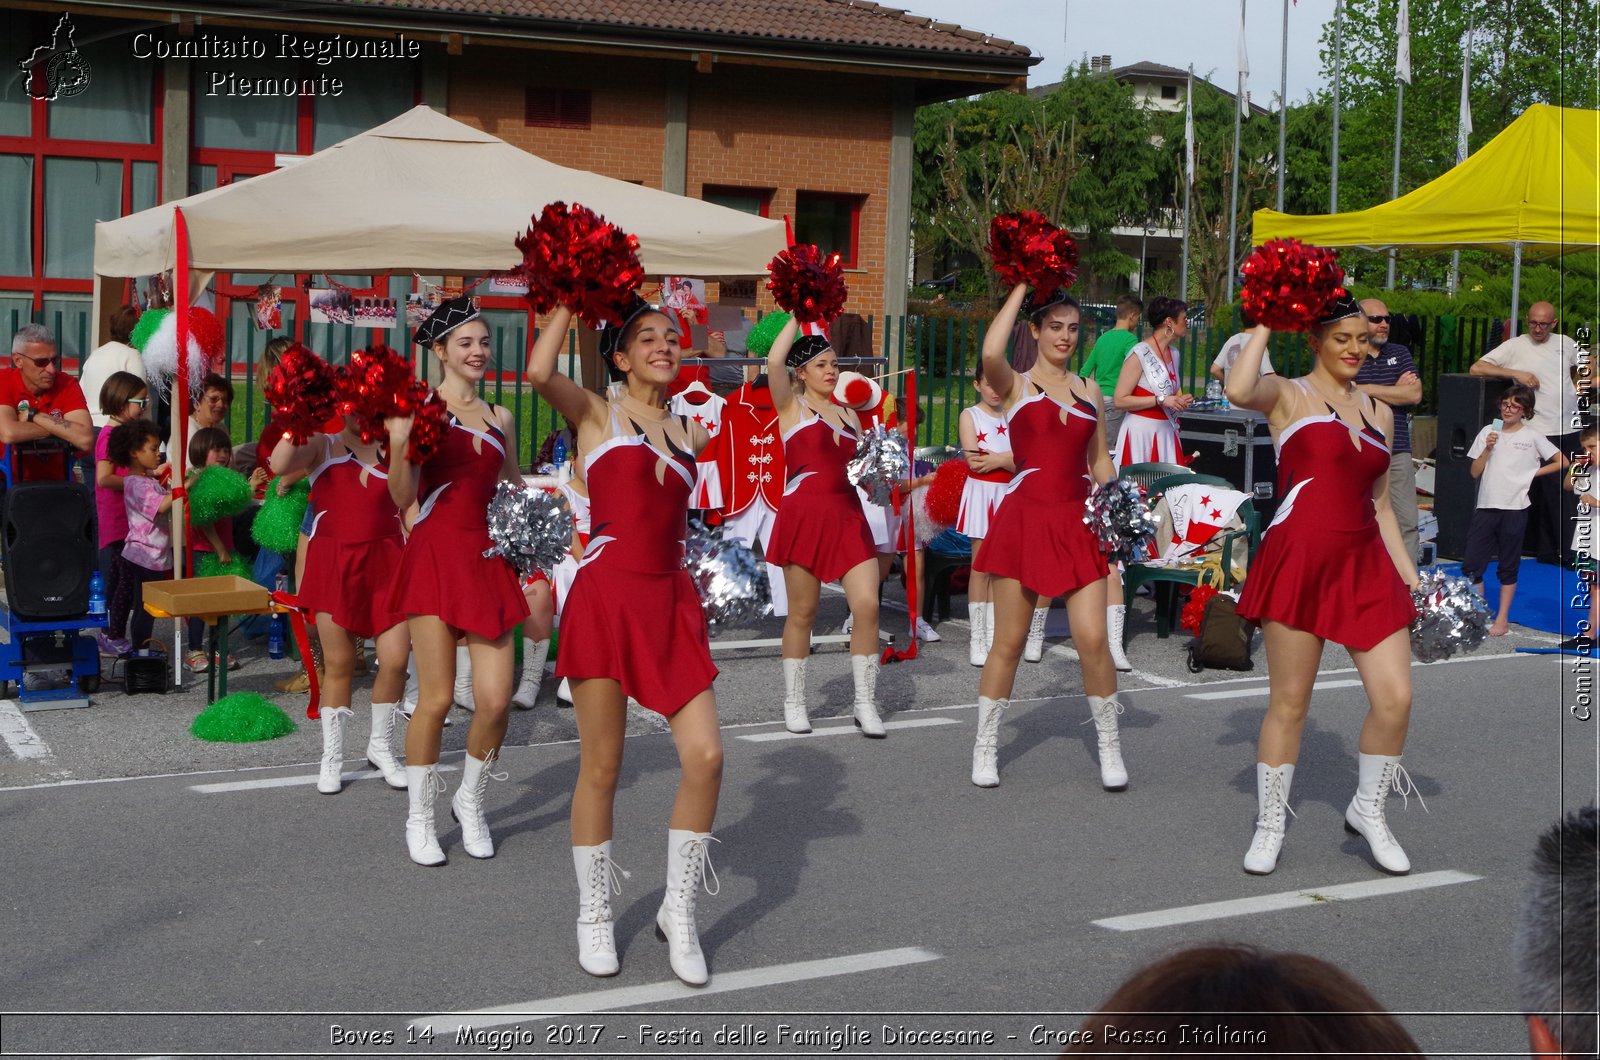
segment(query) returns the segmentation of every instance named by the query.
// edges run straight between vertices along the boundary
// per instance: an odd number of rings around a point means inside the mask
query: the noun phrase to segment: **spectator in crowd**
[[[109,325],[111,340],[96,348],[80,367],[79,386],[87,400],[97,402],[106,381],[114,372],[125,372],[143,380],[147,379],[140,352],[127,343],[139,318],[139,310],[133,305],[122,305],[111,314]],[[96,430],[112,425],[112,419],[95,407],[90,407],[91,420]]]
[[[235,393],[232,383],[226,378],[218,374],[207,374],[202,383],[201,390],[189,419],[186,440],[192,437],[198,430],[215,427],[226,431],[228,427],[227,421]]]
[[[1600,823],[1594,803],[1570,813],[1541,836],[1534,851],[1533,872],[1518,919],[1513,946],[1523,1005],[1534,1055],[1594,1059],[1597,1054],[1597,967],[1600,963],[1596,940],[1600,927]]]
[[[1154,962],[1134,973],[1097,1011],[1082,1022],[1075,1040],[1062,1055],[1240,1053],[1291,1055],[1318,1053],[1372,1056],[1419,1054],[1420,1049],[1404,1028],[1353,976],[1327,961],[1299,953],[1272,954],[1245,945],[1198,946]]]
[[[1228,376],[1234,363],[1250,336],[1250,330],[1256,326],[1256,320],[1241,304],[1238,308],[1239,321],[1245,330],[1235,334],[1225,341],[1209,370],[1210,377],[1221,381],[1226,386]],[[1263,350],[1259,375],[1276,374],[1270,360],[1269,351]]]
[[[1370,355],[1355,375],[1356,389],[1390,406],[1394,413],[1394,426],[1388,483],[1391,504],[1407,551],[1415,562],[1418,558],[1418,508],[1408,409],[1420,403],[1423,395],[1422,383],[1410,351],[1403,345],[1389,341],[1393,317],[1384,302],[1377,299],[1364,299],[1360,305],[1369,324]]]
[[[1080,372],[1082,377],[1095,379],[1103,394],[1103,410],[1106,437],[1111,441],[1118,437],[1122,420],[1126,413],[1115,405],[1114,395],[1123,364],[1138,341],[1138,322],[1144,311],[1144,302],[1132,295],[1124,295],[1116,302],[1116,322],[1113,328],[1101,334],[1094,343]]]
[[[1528,424],[1565,455],[1575,454],[1579,427],[1576,388],[1572,385],[1573,370],[1578,365],[1579,349],[1573,340],[1554,331],[1558,323],[1552,303],[1540,301],[1530,305],[1526,319],[1527,333],[1507,340],[1470,366],[1470,374],[1509,380],[1534,389],[1538,396],[1538,410]],[[1557,479],[1547,477],[1535,483],[1530,499],[1530,513],[1526,548],[1542,562],[1559,563],[1565,546],[1567,521],[1563,517],[1563,492]]]
[[[15,371],[0,372],[0,441],[9,446],[55,438],[82,453],[93,447],[94,431],[88,407],[78,381],[61,372],[61,359],[53,334],[44,326],[32,323],[21,326],[12,342],[12,361]],[[14,453],[12,481],[64,480],[68,477],[69,453],[65,447],[55,451]]]

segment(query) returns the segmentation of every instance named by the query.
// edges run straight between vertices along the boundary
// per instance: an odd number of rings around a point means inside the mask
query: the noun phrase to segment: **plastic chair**
[[[1161,477],[1146,485],[1149,496],[1156,497],[1171,487],[1184,484],[1209,485],[1231,489],[1238,488],[1226,479],[1219,476],[1187,472]]]
[[[936,609],[939,614],[938,621],[948,620],[951,613],[952,580],[962,571],[971,569],[971,540],[952,529],[947,529],[931,541],[923,552],[926,592],[920,609],[925,620],[934,623]]]
[[[1179,611],[1177,588],[1182,585],[1193,586],[1200,584],[1203,567],[1199,565],[1181,567],[1128,564],[1123,572],[1124,604],[1130,614],[1137,589],[1147,584],[1152,585],[1156,604],[1156,630],[1158,639],[1166,639],[1177,622]],[[1224,532],[1216,537],[1222,555],[1223,591],[1234,587],[1234,575],[1231,561],[1236,540],[1244,539],[1247,560],[1254,552],[1260,540],[1259,516],[1252,501],[1245,500],[1236,511],[1243,529]],[[1126,644],[1129,629],[1125,623],[1123,640]]]
[[[1157,480],[1166,477],[1193,474],[1184,465],[1162,462],[1146,462],[1125,465],[1119,472],[1119,478],[1131,480],[1148,489]]]

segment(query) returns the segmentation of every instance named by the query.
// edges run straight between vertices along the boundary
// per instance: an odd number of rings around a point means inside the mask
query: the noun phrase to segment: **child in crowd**
[[[232,457],[232,440],[225,430],[215,426],[196,429],[190,437],[188,450],[189,470],[185,486],[191,486],[202,470],[211,467],[230,467]],[[223,518],[211,524],[194,526],[190,548],[191,566],[198,575],[199,554],[208,553],[215,555],[217,562],[226,566],[232,559],[235,547],[232,518]],[[190,618],[188,622],[189,649],[185,662],[190,672],[204,673],[208,665],[206,653],[202,648],[205,626],[200,618]],[[269,472],[257,467],[249,478],[252,490],[262,489],[269,480]],[[239,663],[231,654],[226,661],[229,669],[238,669]]]
[[[1534,414],[1535,393],[1530,387],[1515,385],[1507,389],[1499,404],[1501,419],[1482,428],[1468,451],[1473,477],[1479,480],[1477,507],[1470,522],[1462,572],[1482,592],[1482,576],[1491,555],[1498,559],[1496,571],[1500,586],[1498,611],[1488,635],[1502,637],[1509,631],[1509,610],[1514,596],[1528,515],[1530,483],[1537,477],[1562,471],[1567,459],[1542,435],[1525,427],[1525,421]]]
[[[148,401],[146,384],[139,376],[117,370],[107,377],[98,396],[99,408],[108,421],[97,433],[95,448],[95,495],[99,552],[98,568],[106,581],[106,596],[108,601],[116,597],[118,568],[116,561],[121,554],[127,535],[128,523],[122,494],[124,479],[130,472],[127,467],[117,467],[108,456],[109,440],[115,427],[130,420],[143,418]],[[126,615],[120,621],[95,634],[100,654],[115,657],[126,653],[131,646],[125,637]]]
[[[1600,586],[1597,582],[1597,561],[1600,557],[1600,515],[1600,484],[1595,481],[1600,472],[1600,427],[1590,426],[1581,431],[1579,438],[1583,453],[1573,464],[1565,482],[1566,488],[1576,493],[1581,506],[1571,547],[1578,555],[1577,570],[1587,589],[1588,603],[1588,621],[1578,629],[1576,635],[1563,641],[1559,646],[1562,650],[1592,652],[1596,643],[1597,630],[1600,626]]]
[[[116,592],[111,598],[109,617],[114,631],[127,626],[132,645],[136,648],[150,640],[154,619],[142,606],[143,584],[172,577],[170,511],[174,495],[161,480],[160,432],[150,421],[136,416],[107,431],[107,454],[113,466],[128,470],[121,489],[127,524],[126,537],[120,554],[114,560]]]

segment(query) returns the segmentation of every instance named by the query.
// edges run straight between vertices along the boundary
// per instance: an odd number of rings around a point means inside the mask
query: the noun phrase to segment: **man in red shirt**
[[[53,334],[41,324],[26,324],[15,335],[12,346],[13,371],[0,371],[0,441],[9,446],[48,439],[62,440],[81,453],[90,450],[95,442],[92,421],[79,382],[61,371],[61,359]],[[69,452],[38,447],[39,451],[13,453],[12,482],[62,480],[68,478]]]

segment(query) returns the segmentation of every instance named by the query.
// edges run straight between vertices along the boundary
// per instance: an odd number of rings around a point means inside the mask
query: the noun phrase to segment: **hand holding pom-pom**
[[[621,326],[630,296],[645,278],[638,254],[639,240],[580,204],[549,203],[522,236],[516,238],[515,245],[523,255],[521,269],[529,284],[526,300],[537,313],[547,313],[562,304],[590,324]]]
[[[1306,245],[1294,238],[1267,241],[1240,265],[1244,279],[1241,292],[1242,306],[1258,323],[1276,331],[1305,331],[1313,327],[1332,301],[1347,294],[1342,285],[1345,272],[1336,264],[1337,252],[1327,248]]]
[[[448,428],[448,410],[445,402],[433,388],[419,381],[414,381],[407,398],[415,411],[409,418],[407,460],[414,464],[426,463],[442,446],[445,432]]]
[[[775,256],[769,264],[770,277],[767,286],[779,306],[791,313],[801,324],[830,322],[842,312],[849,290],[844,280],[840,254],[823,255],[815,245],[794,245]]]
[[[887,506],[892,502],[896,489],[911,476],[911,456],[908,443],[904,436],[880,424],[863,431],[858,441],[856,453],[847,464],[847,475],[851,482],[865,492],[872,503]]]
[[[927,509],[929,517],[945,527],[954,527],[958,520],[962,495],[971,470],[963,458],[948,459],[937,468],[928,492]]]
[[[1007,286],[1027,284],[1042,292],[1069,287],[1075,282],[1079,257],[1075,243],[1068,232],[1052,224],[1038,211],[1025,210],[996,216],[991,222],[988,249],[997,274]]]
[[[1481,645],[1487,633],[1490,617],[1486,602],[1465,577],[1447,575],[1438,569],[1422,572],[1417,588],[1412,590],[1412,599],[1418,613],[1409,630],[1414,657],[1425,663],[1446,659],[1462,651],[1472,651]]]
[[[275,411],[287,437],[296,445],[303,445],[322,428],[338,409],[337,377],[334,369],[304,346],[297,343],[285,352],[263,388],[264,395]]]
[[[1142,561],[1150,557],[1158,528],[1158,521],[1146,505],[1142,489],[1137,483],[1123,479],[1113,479],[1094,490],[1085,506],[1083,521],[1094,533],[1104,553],[1112,560],[1125,563]]]
[[[349,364],[339,371],[339,412],[355,417],[357,433],[365,444],[383,440],[387,433],[385,422],[390,417],[407,415],[414,411],[410,403],[414,378],[413,365],[390,347],[379,345],[368,349],[358,350],[353,353]]]

